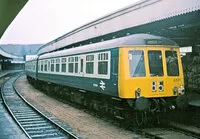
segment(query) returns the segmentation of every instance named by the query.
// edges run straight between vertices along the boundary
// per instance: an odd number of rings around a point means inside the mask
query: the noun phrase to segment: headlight
[[[178,92],[180,95],[184,95],[185,91],[185,89],[183,85],[181,85],[178,90]]]

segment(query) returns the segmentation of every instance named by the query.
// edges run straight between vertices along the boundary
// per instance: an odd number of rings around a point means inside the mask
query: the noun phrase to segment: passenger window
[[[75,73],[78,73],[78,57],[75,57]]]
[[[47,60],[45,60],[44,69],[44,71],[47,71]]]
[[[74,57],[69,57],[68,60],[68,71],[69,73],[73,73],[74,69]]]
[[[54,59],[52,59],[51,62],[51,72],[54,72]]]
[[[50,71],[50,61],[48,59],[48,67],[47,71]]]
[[[41,71],[43,71],[43,61],[41,61]]]
[[[109,74],[108,73],[108,53],[100,53],[102,54],[98,54],[98,74],[105,75]]]
[[[60,72],[60,59],[56,59],[56,72]]]
[[[94,55],[87,55],[86,58],[86,73],[89,74],[93,74],[94,72]]]
[[[62,72],[66,72],[66,58],[62,58],[62,66],[61,70]]]

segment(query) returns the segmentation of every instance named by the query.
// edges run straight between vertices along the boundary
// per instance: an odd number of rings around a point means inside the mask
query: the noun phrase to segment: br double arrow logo
[[[98,84],[100,84],[100,87],[103,91],[106,87],[105,86],[105,83],[101,80],[102,81]]]

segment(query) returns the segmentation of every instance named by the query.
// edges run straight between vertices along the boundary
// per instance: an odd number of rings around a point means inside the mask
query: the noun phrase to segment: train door
[[[79,74],[82,76],[84,76],[85,70],[85,56],[83,55],[79,57]]]
[[[50,75],[50,60],[48,60],[47,63],[47,73],[50,79],[51,76]]]
[[[149,73],[148,84],[151,86],[147,89],[149,89],[149,97],[159,97],[168,95],[166,93],[168,92],[164,91],[167,89],[164,89],[166,85],[164,71],[165,66],[164,66],[163,62],[164,58],[162,50],[152,48],[147,51],[148,61]]]
[[[38,67],[40,66],[39,61],[39,56],[37,57],[36,68],[36,78],[38,78],[38,72],[40,68]]]

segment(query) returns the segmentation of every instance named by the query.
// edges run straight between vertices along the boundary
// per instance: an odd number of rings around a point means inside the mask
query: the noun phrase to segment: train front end
[[[179,107],[183,107],[186,103],[184,99],[182,99],[184,95],[184,79],[182,65],[179,48],[178,46],[162,45],[147,45],[143,46],[142,45],[138,46],[126,46],[120,48],[119,69],[119,76],[118,80],[119,80],[118,84],[119,88],[119,97],[127,100],[130,106],[134,106],[137,110],[142,111],[162,111],[162,109],[168,109],[166,108],[175,109],[177,105]]]

